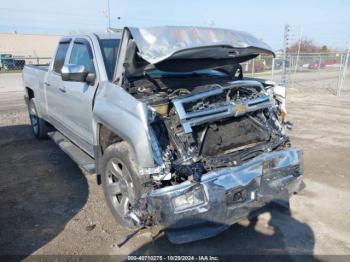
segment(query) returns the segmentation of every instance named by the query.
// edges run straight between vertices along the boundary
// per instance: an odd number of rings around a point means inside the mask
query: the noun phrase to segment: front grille
[[[214,156],[226,153],[231,150],[242,147],[247,147],[250,145],[255,145],[259,143],[268,141],[270,139],[270,135],[267,131],[257,127],[252,121],[251,119],[246,116],[241,117],[228,119],[224,121],[218,121],[214,124],[210,125],[203,142],[201,154],[207,157]]]

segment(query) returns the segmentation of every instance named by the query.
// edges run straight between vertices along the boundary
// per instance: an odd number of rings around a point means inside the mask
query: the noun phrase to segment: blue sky
[[[143,1],[139,0],[110,0],[110,8],[113,27],[132,26],[175,25],[205,26],[209,25],[246,31],[262,39],[276,49],[282,47],[283,29],[285,23],[289,23],[292,29],[291,34],[292,41],[297,41],[301,27],[303,30],[303,34],[317,43],[339,48],[346,48],[350,40],[350,0],[306,0],[302,1],[264,0],[237,1],[221,0],[203,0],[199,1],[181,0],[170,1],[162,0]],[[36,33],[65,34],[73,32],[102,31],[106,29],[107,23],[106,13],[108,0],[0,0],[0,32],[19,31],[17,32]]]

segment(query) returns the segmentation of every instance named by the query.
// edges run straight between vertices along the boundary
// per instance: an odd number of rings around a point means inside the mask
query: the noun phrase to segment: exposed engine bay
[[[280,103],[275,99],[273,92],[273,86],[253,80],[217,81],[207,84],[186,84],[181,87],[158,81],[146,75],[146,80],[128,83],[127,89],[133,95],[150,106],[152,110],[151,123],[151,132],[157,142],[152,147],[156,155],[155,160],[162,169],[160,173],[151,174],[156,188],[177,184],[187,180],[200,181],[202,175],[214,169],[237,166],[248,160],[253,158],[262,153],[289,146],[289,140],[284,131],[284,125],[282,124]]]
[[[126,196],[140,197],[128,206],[115,199],[114,191],[109,189],[110,184],[108,178],[105,186],[111,208],[119,220],[132,223],[142,228],[160,224],[171,242],[180,244],[214,236],[244,217],[249,217],[259,208],[273,201],[287,207],[291,195],[302,190],[303,159],[302,150],[292,147],[284,130],[291,125],[286,119],[285,88],[272,82],[261,79],[244,77],[241,64],[263,54],[275,56],[271,48],[260,40],[244,32],[222,29],[195,27],[155,27],[147,29],[129,28],[123,32],[113,81],[117,86],[114,97],[104,92],[104,98],[112,99],[115,107],[110,116],[117,127],[116,141],[125,140],[120,145],[130,144],[136,159],[128,159],[133,171],[118,177],[117,181],[127,179],[129,173],[137,186],[124,186]],[[130,157],[129,150],[119,158]],[[105,112],[102,106],[101,115]]]

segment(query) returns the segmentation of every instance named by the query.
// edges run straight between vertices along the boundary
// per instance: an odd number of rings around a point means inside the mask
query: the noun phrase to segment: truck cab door
[[[93,155],[93,138],[92,115],[92,108],[93,100],[98,82],[97,80],[92,83],[75,81],[63,81],[64,93],[65,98],[64,105],[62,108],[62,113],[66,128],[67,128],[66,132],[68,137],[82,149],[91,155]],[[86,72],[93,73],[97,79],[96,67],[90,41],[84,38],[78,38],[73,41],[71,50],[66,61],[66,64],[84,66]]]
[[[60,41],[58,46],[54,60],[48,72],[44,81],[44,94],[46,98],[47,116],[49,120],[56,128],[62,132],[64,132],[65,126],[65,122],[63,109],[67,101],[65,95],[64,84],[61,77],[61,69],[65,62],[66,57],[70,45],[71,39],[66,39],[61,41]]]

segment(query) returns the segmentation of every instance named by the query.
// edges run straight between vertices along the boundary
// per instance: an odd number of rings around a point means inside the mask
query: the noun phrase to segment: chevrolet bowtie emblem
[[[238,113],[246,111],[247,107],[246,105],[240,104],[235,104],[234,107],[235,112]]]

